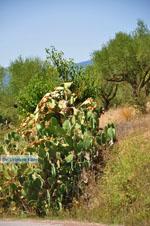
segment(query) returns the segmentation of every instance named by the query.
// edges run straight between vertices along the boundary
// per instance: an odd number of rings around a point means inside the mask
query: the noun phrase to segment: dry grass
[[[110,111],[105,112],[105,114],[101,116],[100,121],[100,127],[104,127],[105,126],[109,123],[111,123],[120,124],[120,123],[132,120],[135,118],[136,118],[136,113],[133,107],[128,106],[124,106],[124,107],[115,108],[108,110]]]
[[[132,120],[135,116],[136,115],[135,110],[133,107],[127,106],[125,106],[121,108],[120,107],[119,111],[121,118],[122,118],[126,121],[128,121]]]
[[[117,139],[120,140],[124,139],[126,136],[131,134],[135,132],[136,131],[144,133],[150,133],[150,113],[141,115],[142,114],[136,114],[135,110],[131,107],[126,106],[124,107],[111,109],[104,114],[100,119],[100,127],[104,128],[108,123],[115,123],[116,125]]]
[[[142,133],[146,140],[148,136],[144,134],[149,134],[150,136],[150,114],[144,114],[146,115],[141,115],[136,117],[136,118],[129,121],[118,123],[116,127],[117,135],[117,139],[122,142],[123,139],[128,136],[133,136],[135,132],[136,133]]]

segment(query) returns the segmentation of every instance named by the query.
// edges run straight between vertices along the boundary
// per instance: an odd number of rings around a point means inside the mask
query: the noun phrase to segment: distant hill
[[[82,66],[85,67],[92,64],[92,60],[87,60],[89,61],[85,61],[77,63],[78,66]]]
[[[8,85],[10,79],[10,75],[8,74],[4,77],[3,82],[4,85]]]

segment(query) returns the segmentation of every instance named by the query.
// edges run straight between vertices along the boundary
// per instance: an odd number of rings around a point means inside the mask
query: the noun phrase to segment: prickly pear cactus
[[[115,129],[113,124],[108,125],[100,135],[99,130],[99,115],[102,111],[102,108],[98,109],[96,104],[91,97],[77,107],[76,102],[77,97],[73,90],[73,83],[65,83],[61,86],[56,88],[54,92],[48,93],[43,97],[33,114],[28,114],[27,118],[23,120],[18,131],[8,134],[5,144],[1,149],[1,153],[30,154],[38,154],[39,164],[34,166],[28,163],[17,165],[3,165],[3,178],[6,180],[1,180],[0,188],[2,207],[10,207],[13,211],[18,206],[25,211],[30,209],[35,210],[38,215],[47,214],[50,209],[60,209],[65,208],[71,205],[73,198],[77,199],[82,192],[81,184],[83,183],[81,174],[83,169],[88,169],[92,168],[95,160],[101,151],[101,147],[105,145],[111,140],[115,139]]]

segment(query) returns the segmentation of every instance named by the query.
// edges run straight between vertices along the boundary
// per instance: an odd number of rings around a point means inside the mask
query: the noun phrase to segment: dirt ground
[[[150,113],[144,114],[145,115],[136,114],[135,110],[133,108],[123,107],[125,108],[120,108],[110,109],[109,111],[105,112],[105,114],[101,116],[99,125],[102,129],[103,128],[109,123],[114,123],[116,124],[116,128],[117,138],[118,140],[122,139],[126,136],[135,131],[143,132],[143,134],[145,137],[150,136]]]

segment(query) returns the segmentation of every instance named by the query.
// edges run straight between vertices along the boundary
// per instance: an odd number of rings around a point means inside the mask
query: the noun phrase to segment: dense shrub
[[[48,75],[44,77],[40,77],[36,75],[31,79],[29,84],[27,85],[29,86],[24,87],[24,89],[20,91],[18,99],[19,109],[20,114],[22,114],[24,115],[29,112],[32,113],[35,111],[37,105],[40,101],[43,96],[47,93],[53,90],[57,83],[58,83],[56,74],[55,73],[55,78],[51,79],[52,75]]]
[[[39,161],[39,165],[34,165],[27,163],[12,165],[14,164],[3,164],[1,173],[0,186],[1,205],[3,210],[9,209],[14,212],[18,206],[20,208],[24,211],[35,211],[39,216],[48,214],[50,209],[57,210],[70,207],[73,199],[78,199],[83,190],[84,181],[81,175],[83,169],[85,170],[92,169],[96,161],[101,154],[101,149],[111,140],[115,140],[115,128],[113,124],[108,125],[100,135],[98,126],[99,122],[99,115],[102,111],[102,108],[98,109],[96,103],[90,97],[77,108],[75,103],[77,98],[76,94],[72,92],[73,90],[73,83],[64,83],[61,87],[57,87],[54,92],[48,93],[43,97],[33,114],[28,114],[28,117],[21,123],[20,128],[17,132],[13,132],[9,134],[1,150],[1,154],[24,154],[28,155],[33,154],[38,155]]]

